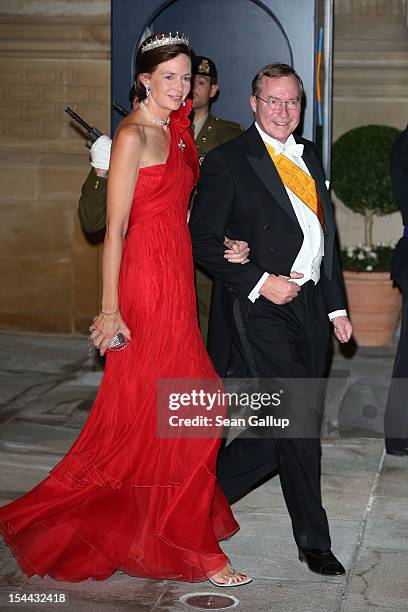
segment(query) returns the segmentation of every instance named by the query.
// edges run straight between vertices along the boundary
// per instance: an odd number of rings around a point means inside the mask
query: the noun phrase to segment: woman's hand
[[[91,332],[91,339],[94,345],[99,351],[101,356],[104,355],[111,341],[120,331],[129,342],[131,338],[131,332],[122,319],[120,313],[106,315],[101,312],[94,320],[90,328]]]
[[[249,260],[248,256],[250,249],[246,241],[236,240],[232,240],[225,236],[224,239],[224,244],[227,248],[224,253],[224,258],[226,258],[229,262],[234,263],[244,264],[250,261]]]

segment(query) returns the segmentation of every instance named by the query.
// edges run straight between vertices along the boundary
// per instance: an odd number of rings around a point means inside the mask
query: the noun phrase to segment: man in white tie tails
[[[242,136],[215,149],[207,155],[202,165],[198,191],[190,220],[194,259],[229,290],[213,300],[212,316],[226,321],[225,313],[229,308],[231,325],[230,333],[224,333],[219,346],[209,353],[215,363],[220,363],[219,356],[231,352],[226,340],[246,365],[246,376],[262,379],[322,379],[325,373],[330,321],[339,342],[348,342],[352,328],[345,309],[345,298],[335,241],[335,221],[318,150],[314,143],[292,134],[300,121],[303,90],[301,79],[289,65],[271,64],[259,70],[252,83],[251,107],[255,115],[255,122]],[[295,438],[283,437],[273,431],[256,438],[242,434],[220,452],[217,471],[220,484],[229,500],[237,499],[271,473],[278,471],[301,560],[313,571],[327,576],[343,574],[345,569],[332,553],[327,517],[321,503],[320,480],[320,436],[301,435],[298,428]],[[223,256],[223,235],[246,240],[251,248],[250,262],[240,266],[229,266]],[[313,421],[319,431],[319,408],[308,401],[308,386],[303,405],[294,407],[305,421]]]

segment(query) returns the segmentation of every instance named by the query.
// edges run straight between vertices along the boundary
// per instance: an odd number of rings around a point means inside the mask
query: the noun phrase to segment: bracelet
[[[115,315],[119,313],[119,311],[118,309],[112,312],[105,312],[102,310],[100,310],[100,314],[104,315],[105,316],[111,316]]]

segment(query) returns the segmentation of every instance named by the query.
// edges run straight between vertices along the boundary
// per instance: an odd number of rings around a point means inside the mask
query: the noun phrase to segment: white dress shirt
[[[316,285],[320,278],[320,267],[322,258],[324,254],[324,237],[322,228],[317,216],[298,196],[285,185],[286,190],[304,237],[300,250],[291,268],[291,272],[295,271],[303,274],[303,278],[291,280],[300,286],[312,279]],[[291,134],[284,145],[264,132],[256,122],[254,123],[263,141],[272,147],[277,154],[282,153],[290,160],[310,176],[310,172],[302,158],[303,146],[296,143],[295,138]],[[253,302],[260,296],[259,290],[270,274],[266,271],[247,297]],[[346,310],[332,311],[328,316],[331,321],[338,316],[347,316]]]

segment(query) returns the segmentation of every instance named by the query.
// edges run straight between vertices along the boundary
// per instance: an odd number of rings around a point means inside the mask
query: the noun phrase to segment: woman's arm
[[[94,322],[95,329],[91,336],[96,347],[100,349],[100,355],[104,354],[112,338],[120,331],[130,340],[131,333],[122,319],[118,309],[118,283],[124,243],[140,162],[142,158],[145,143],[142,130],[137,126],[128,124],[120,128],[113,142],[112,149],[107,190],[107,209],[106,232],[103,253],[103,288],[101,312]]]

